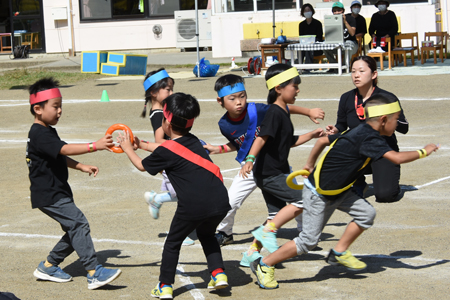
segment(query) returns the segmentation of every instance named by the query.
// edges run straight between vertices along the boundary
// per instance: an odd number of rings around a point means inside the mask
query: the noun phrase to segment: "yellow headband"
[[[376,106],[372,106],[367,108],[368,118],[377,117],[379,116],[392,114],[402,110],[401,109],[398,101],[395,102]]]
[[[299,74],[296,68],[294,67],[280,73],[266,81],[267,86],[269,90],[270,90],[276,86],[281,84],[297,76],[299,76]]]

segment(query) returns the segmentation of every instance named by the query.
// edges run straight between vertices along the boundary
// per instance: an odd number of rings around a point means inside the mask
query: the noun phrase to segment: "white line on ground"
[[[0,100],[0,106],[16,106],[29,105],[29,99],[25,100]],[[403,98],[398,98],[402,101],[421,101],[425,100],[430,101],[449,101],[450,97],[423,98],[401,97]],[[296,100],[306,102],[318,102],[335,101],[339,101],[339,98],[316,98],[318,99],[310,98],[301,98],[301,97]],[[67,104],[72,104],[92,102],[100,102],[100,99],[68,99],[63,102]],[[142,102],[143,99],[110,99],[109,103],[110,102]],[[215,102],[217,101],[216,97],[211,99],[196,99],[200,102]],[[268,99],[247,99],[248,102],[266,102]]]
[[[179,279],[184,285],[184,287],[188,289],[190,293],[194,298],[195,299],[202,300],[200,299],[205,299],[202,293],[195,286],[190,279],[190,277],[185,274],[184,271],[183,265],[178,264],[176,274],[177,274]]]
[[[93,238],[93,241],[97,243],[110,243],[136,245],[153,246],[157,246],[162,247],[164,243],[160,242],[154,242],[134,241],[128,240],[106,239],[99,239]],[[393,259],[411,259],[428,262],[434,261],[435,262],[440,261],[443,259],[427,258],[419,257],[395,256],[384,255],[374,254],[357,254],[353,253],[355,256],[362,257],[378,258]],[[61,236],[48,235],[34,234],[12,233],[8,232],[0,232],[0,237],[9,237],[32,238],[36,238],[43,239],[41,238],[56,239],[60,239]],[[248,250],[248,245],[227,245],[225,250],[238,250],[236,251]],[[318,254],[326,256],[330,253],[327,251],[313,251],[314,254]],[[197,243],[194,245],[188,247],[192,248],[201,248],[201,244]],[[185,272],[184,271],[181,266],[181,272]],[[409,229],[407,227],[400,229]],[[2,227],[6,225],[2,225]]]
[[[418,189],[422,188],[423,187],[431,185],[445,180],[450,179],[450,176],[446,176],[448,177],[444,177],[430,182],[422,185],[420,185],[414,186]]]

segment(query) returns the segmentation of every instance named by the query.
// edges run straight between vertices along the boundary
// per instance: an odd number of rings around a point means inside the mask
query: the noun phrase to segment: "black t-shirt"
[[[160,109],[150,110],[150,116],[149,116],[153,131],[155,134],[156,130],[162,127],[163,115],[163,110]],[[165,140],[169,140],[170,138],[165,134],[164,133],[164,138]]]
[[[202,167],[197,165],[174,153],[168,149],[160,146],[149,156],[142,160],[142,164],[146,171],[152,175],[157,175],[160,171],[165,170],[169,179],[177,194],[178,200],[177,213],[180,218],[186,220],[198,220],[222,214],[227,212],[231,209],[229,202],[227,190],[221,180],[211,172]],[[210,161],[211,159],[196,136],[188,134],[173,141],[184,146],[193,152]]]
[[[320,172],[319,183],[321,190],[334,190],[341,189],[349,185],[363,174],[364,169],[360,170],[368,157],[373,161],[379,159],[387,152],[392,151],[384,138],[368,124],[362,124],[354,128],[343,134],[338,134],[329,136],[330,143],[339,138],[334,145],[326,155]],[[314,174],[317,170],[317,166],[308,178],[317,188],[317,184],[314,180]]]
[[[356,113],[355,104],[355,94],[357,94],[357,105],[363,104],[363,98],[358,92],[356,88],[352,90],[343,94],[340,98],[336,124],[335,127],[341,132],[345,131],[348,128],[352,129],[365,122],[365,120],[359,119]],[[397,126],[396,131],[404,134],[408,133],[409,125],[402,110],[399,117]],[[393,150],[398,151],[399,149],[397,144],[397,140],[395,134],[390,137],[384,136],[384,137]],[[397,97],[393,94],[377,87],[375,87],[372,95],[380,93],[386,94],[400,102]]]
[[[352,41],[356,43],[356,37],[354,34],[352,37],[348,31],[347,26],[346,28],[345,23],[344,21],[343,29],[343,33],[344,41]],[[346,19],[351,28],[352,27],[356,28],[356,22],[355,18],[350,15],[351,16],[347,16],[346,14]]]
[[[369,26],[369,33],[371,36],[374,34],[378,37],[383,37],[389,35],[393,39],[396,34],[397,36],[398,30],[398,23],[396,15],[393,11],[388,10],[386,14],[383,15],[377,12],[372,15],[371,22]]]
[[[316,37],[315,41],[322,42],[323,40],[323,31],[322,24],[319,20],[312,18],[312,20],[310,24],[307,23],[307,20],[302,21],[299,25],[299,36],[308,35],[315,35]]]
[[[44,207],[53,204],[59,200],[66,197],[73,197],[71,189],[68,183],[68,173],[66,156],[59,154],[62,148],[66,143],[60,139],[56,131],[53,127],[46,127],[42,125],[34,123],[30,129],[27,142],[26,159],[29,170],[30,187],[32,208]]]
[[[254,177],[270,176],[282,174],[289,174],[290,170],[288,160],[290,149],[298,139],[298,136],[294,136],[294,130],[293,125],[290,119],[290,114],[277,105],[273,103],[268,110],[261,125],[260,137],[267,136],[269,137],[257,157],[253,171]]]
[[[361,33],[366,34],[367,32],[367,26],[366,21],[364,17],[358,14],[358,15],[356,18],[351,15],[353,14],[350,13],[345,15],[347,16],[346,17],[350,16],[354,18],[356,22],[356,28],[355,35]]]

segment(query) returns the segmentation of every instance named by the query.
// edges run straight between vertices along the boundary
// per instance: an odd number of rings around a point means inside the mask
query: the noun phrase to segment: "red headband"
[[[50,99],[56,98],[60,98],[62,97],[59,89],[57,88],[53,88],[51,89],[50,89],[38,92],[30,95],[30,105],[31,105],[49,100]]]
[[[188,128],[192,127],[194,122],[194,118],[190,119],[186,119],[181,117],[175,116],[171,113],[172,112],[167,111],[167,102],[164,106],[163,113],[164,117],[168,120],[169,123],[173,123],[171,122],[174,121],[173,124],[180,127]],[[186,122],[185,126],[180,124],[179,125],[180,121],[184,121]],[[171,120],[174,118],[173,117],[175,117],[176,121],[175,120]]]

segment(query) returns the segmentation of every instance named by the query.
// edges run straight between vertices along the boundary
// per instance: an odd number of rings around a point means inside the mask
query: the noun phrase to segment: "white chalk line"
[[[93,238],[92,240],[97,243],[108,243],[117,244],[134,245],[153,246],[157,246],[162,247],[164,243],[162,242],[154,242],[136,241],[128,240],[106,239],[101,239]],[[377,258],[394,259],[412,259],[420,261],[431,262],[436,262],[442,259],[427,258],[419,257],[395,256],[372,254],[358,254],[352,253],[356,256],[361,257]],[[41,238],[52,239],[61,239],[61,236],[48,235],[36,234],[12,233],[8,232],[0,232],[0,237],[9,237],[30,238],[43,239]],[[227,245],[226,248],[221,248],[227,250],[234,250],[239,251],[248,250],[248,245]],[[326,256],[329,254],[329,251],[313,251],[312,253],[321,255]],[[199,241],[196,243],[188,248],[201,248]],[[0,226],[1,227],[10,226],[7,224]],[[185,272],[184,271],[181,266],[181,272]],[[409,227],[405,227],[404,229],[409,229]]]
[[[448,177],[445,177],[429,182],[422,185],[419,185],[415,186],[415,188],[420,189],[420,188],[435,184],[436,183],[438,183],[442,181],[450,179],[450,176],[446,176]]]
[[[0,107],[9,107],[18,106],[29,105],[29,100],[28,99],[24,100],[0,100]],[[419,98],[407,97],[401,97],[400,100],[403,101],[421,101],[425,100],[430,101],[449,101],[450,97]],[[335,101],[339,101],[339,98],[297,98],[296,101],[311,102],[320,102]],[[99,99],[63,99],[63,103],[70,104],[84,103],[91,102],[101,102]],[[110,102],[142,102],[144,99],[110,99]],[[261,102],[266,103],[267,99],[258,98],[254,99],[247,99],[248,102]],[[216,97],[211,99],[196,99],[200,102],[217,102]],[[103,103],[107,103],[109,102],[102,102]]]
[[[178,264],[176,273],[178,276],[179,280],[183,283],[185,288],[187,288],[190,293],[194,298],[195,299],[202,300],[200,299],[205,299],[202,293],[195,286],[188,275],[186,275],[184,270],[183,265]]]

